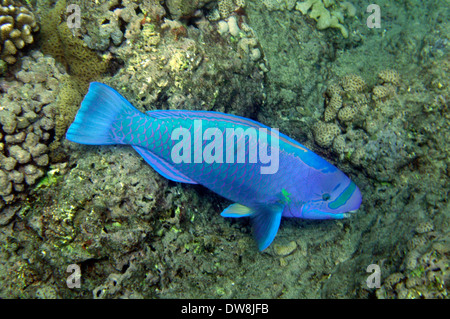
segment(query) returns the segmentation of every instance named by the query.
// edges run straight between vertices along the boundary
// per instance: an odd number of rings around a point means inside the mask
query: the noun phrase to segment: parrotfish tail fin
[[[254,235],[258,245],[259,250],[261,251],[267,248],[273,241],[278,231],[284,206],[278,204],[268,207],[263,207],[262,209],[254,210],[246,206],[236,203],[231,205],[222,212],[220,216],[238,218],[245,217],[251,217]]]
[[[114,133],[112,127],[114,122],[124,116],[141,113],[136,109],[123,97],[114,89],[104,84],[96,82],[92,82],[77,114],[74,121],[70,126],[66,134],[66,138],[70,141],[82,144],[95,145],[118,144],[123,144],[121,137]]]

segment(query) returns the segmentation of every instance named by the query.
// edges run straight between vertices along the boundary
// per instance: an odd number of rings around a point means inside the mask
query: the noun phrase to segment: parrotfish
[[[289,137],[254,120],[234,115],[210,111],[168,110],[155,110],[142,113],[110,86],[93,81],[73,122],[66,133],[66,139],[80,144],[97,145],[127,144],[132,146],[159,174],[172,181],[201,185],[233,202],[220,214],[225,217],[250,217],[254,235],[260,251],[266,249],[272,242],[277,234],[282,216],[310,219],[340,219],[348,217],[360,207],[362,197],[359,188],[344,173],[321,157]]]

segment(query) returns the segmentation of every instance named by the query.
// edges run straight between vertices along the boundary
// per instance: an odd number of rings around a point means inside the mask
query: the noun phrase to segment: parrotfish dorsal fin
[[[178,182],[194,184],[198,184],[197,183],[180,172],[171,165],[165,161],[148,150],[138,146],[132,145],[132,146],[144,159],[147,163],[151,166],[160,174],[166,178],[173,181]]]

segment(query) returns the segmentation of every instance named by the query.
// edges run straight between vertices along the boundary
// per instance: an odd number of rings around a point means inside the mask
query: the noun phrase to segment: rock
[[[281,256],[287,256],[289,255],[296,250],[297,246],[296,242],[294,241],[292,241],[286,245],[284,245],[274,244],[274,248],[273,248],[276,255]]]

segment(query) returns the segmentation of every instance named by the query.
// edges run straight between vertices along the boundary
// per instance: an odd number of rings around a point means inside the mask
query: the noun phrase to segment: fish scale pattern
[[[286,142],[282,144],[276,151],[280,152],[280,167],[275,176],[260,174],[262,163],[256,163],[252,165],[247,165],[248,163],[215,163],[209,164],[204,161],[195,164],[189,163],[183,163],[175,164],[172,160],[170,151],[176,142],[171,139],[171,132],[180,127],[187,129],[192,137],[197,135],[192,121],[197,120],[202,121],[202,131],[212,128],[219,130],[223,133],[224,141],[228,137],[225,133],[227,128],[237,129],[262,128],[251,121],[236,119],[225,114],[223,122],[219,121],[220,115],[214,113],[203,115],[204,112],[193,112],[181,118],[168,120],[159,118],[153,119],[151,111],[149,116],[142,114],[133,115],[123,119],[121,123],[116,123],[116,130],[123,128],[123,136],[119,139],[127,144],[131,144],[152,150],[153,153],[167,162],[192,179],[232,201],[239,199],[242,204],[255,205],[272,197],[272,201],[278,201],[282,186],[292,189],[296,197],[301,197],[304,191],[297,192],[296,184],[310,167],[303,163],[298,155],[281,150]],[[201,144],[203,150],[210,141],[203,141],[199,144],[195,139],[191,139],[191,155],[193,155],[195,146]],[[258,194],[250,190],[249,183],[259,185],[261,190]],[[250,148],[248,138],[245,143],[245,153],[247,162]],[[294,208],[285,212],[291,217],[295,217]],[[168,111],[162,115],[173,116],[172,112]],[[304,203],[302,198],[298,203]],[[286,181],[293,181],[287,185]],[[120,136],[117,132],[114,136]],[[194,162],[194,156],[190,157]],[[300,153],[305,152],[300,149]],[[296,210],[300,212],[300,207]]]

